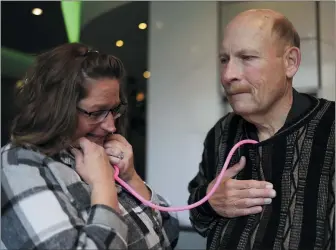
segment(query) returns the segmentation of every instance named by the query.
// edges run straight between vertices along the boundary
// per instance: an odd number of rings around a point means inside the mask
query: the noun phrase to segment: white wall
[[[335,2],[320,1],[320,25],[321,59],[322,86],[319,92],[319,96],[327,99],[335,101],[335,66],[335,6]]]
[[[207,132],[222,115],[222,110],[218,85],[217,63],[218,59],[217,43],[218,39],[217,12],[216,2],[158,2],[150,2],[149,41],[149,68],[151,72],[151,77],[148,84],[147,137],[147,163],[146,170],[147,182],[163,195],[171,201],[173,206],[186,205],[188,197],[187,184],[197,172],[203,148],[202,144]],[[180,220],[182,225],[190,225],[189,218],[189,211],[179,212]]]

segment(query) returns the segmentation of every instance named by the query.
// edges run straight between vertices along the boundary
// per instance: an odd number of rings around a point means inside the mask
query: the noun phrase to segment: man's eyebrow
[[[241,50],[240,50],[236,52],[235,51],[235,55],[241,56],[242,55],[260,55],[260,54],[257,50],[251,49],[243,49]],[[229,55],[225,51],[221,51],[219,54],[219,57],[228,57]]]
[[[219,53],[219,57],[226,57],[229,55],[225,52],[222,51]]]
[[[239,55],[257,55],[261,54],[256,50],[252,49],[243,49],[238,51],[234,54]]]

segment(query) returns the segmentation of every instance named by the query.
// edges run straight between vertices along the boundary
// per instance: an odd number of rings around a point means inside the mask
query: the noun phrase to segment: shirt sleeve
[[[166,242],[169,242],[169,246],[164,246],[173,249],[176,247],[178,241],[180,228],[179,230],[179,224],[178,217],[176,212],[169,212],[154,210],[155,209],[152,210],[156,217],[159,218],[161,229],[160,229],[162,232],[166,240]],[[170,207],[171,203],[166,199],[160,195],[155,192],[146,182],[145,184],[150,191],[151,193],[151,199],[150,201],[154,204],[159,205],[165,207]]]
[[[52,175],[47,167],[36,166],[31,162],[24,164],[2,166],[1,177],[2,199],[1,238],[1,249],[114,249],[127,249],[127,236],[128,228],[120,215],[110,207],[103,205],[96,205],[92,206],[89,212],[87,220],[84,220],[79,209],[77,209],[57,183],[51,181]]]
[[[207,188],[209,184],[214,178],[213,174],[215,173],[215,161],[214,163],[215,155],[215,151],[214,147],[215,143],[215,131],[213,127],[209,132],[204,142],[204,148],[201,161],[199,165],[199,170],[195,177],[191,180],[188,186],[189,195],[188,204],[192,204],[199,201],[206,196]],[[205,237],[207,236],[209,232],[213,227],[218,217],[218,215],[211,206],[207,200],[206,202],[199,206],[190,210],[190,220],[192,225],[199,234]]]

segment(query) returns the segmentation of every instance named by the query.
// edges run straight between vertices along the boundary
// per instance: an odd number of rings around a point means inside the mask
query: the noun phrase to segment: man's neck
[[[259,141],[264,141],[271,137],[275,134],[283,127],[285,123],[293,102],[293,96],[292,89],[282,97],[284,98],[273,104],[271,109],[270,109],[265,113],[258,114],[254,115],[244,116],[243,115],[244,119],[255,125],[258,133]]]

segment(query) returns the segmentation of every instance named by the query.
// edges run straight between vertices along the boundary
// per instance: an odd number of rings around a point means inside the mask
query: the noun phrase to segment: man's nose
[[[221,75],[222,84],[229,84],[234,81],[239,80],[241,75],[241,70],[239,65],[235,61],[231,59],[224,65],[223,64]]]

